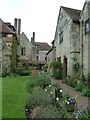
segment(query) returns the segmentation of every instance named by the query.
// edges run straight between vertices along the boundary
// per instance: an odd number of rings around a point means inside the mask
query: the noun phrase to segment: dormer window
[[[86,33],[90,32],[90,20],[89,19],[85,21],[85,33]]]

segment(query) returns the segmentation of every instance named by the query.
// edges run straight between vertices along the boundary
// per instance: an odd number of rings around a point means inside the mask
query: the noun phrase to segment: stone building
[[[90,73],[90,0],[86,0],[84,4],[83,9],[81,13],[81,17],[80,22],[81,23],[80,28],[80,45],[81,47],[80,52],[80,56],[81,60],[80,58],[81,68],[81,73],[85,75],[88,73]]]
[[[20,35],[20,45],[18,47],[18,53],[17,53],[19,57],[20,62],[24,65],[28,65],[31,60],[31,43],[23,31]]]
[[[52,43],[53,49],[47,53],[47,57],[49,57],[51,53],[53,57],[53,55],[52,51],[54,51],[54,58],[53,58],[54,60],[56,55],[56,59],[61,59],[61,61],[63,64],[63,73],[64,77],[70,76],[71,77],[75,76],[78,72],[79,75],[85,75],[89,73],[90,73],[90,53],[89,55],[90,49],[90,0],[86,0],[84,4],[83,10],[78,10],[61,6],[60,9],[58,18],[57,23],[55,35],[54,40]]]
[[[32,50],[32,59],[31,64],[37,64],[40,69],[46,62],[46,54],[51,48],[52,47],[47,44],[49,43],[43,42],[35,42],[35,32],[33,32],[33,37],[31,38]]]
[[[4,72],[10,72],[11,70],[11,65],[12,61],[11,63],[12,50],[11,45],[12,47],[12,39],[14,34],[15,36],[15,31],[14,26],[11,25],[11,23],[7,23],[3,22],[0,18],[0,36],[1,34],[0,39],[0,69],[1,73]]]
[[[62,62],[64,67],[63,72],[64,76],[66,77],[67,75],[71,76],[75,74],[75,70],[74,72],[73,67],[75,63],[75,62],[79,62],[80,58],[80,46],[79,48],[80,40],[80,36],[79,38],[80,30],[80,21],[79,23],[80,16],[80,12],[82,11],[78,10],[77,10],[61,6],[60,8],[57,24],[56,28],[55,37],[53,43],[54,47],[54,51],[56,51],[56,60],[57,58],[61,59],[61,63]]]

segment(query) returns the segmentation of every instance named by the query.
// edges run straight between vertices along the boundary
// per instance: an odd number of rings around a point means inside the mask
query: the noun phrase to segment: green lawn
[[[3,118],[25,118],[25,105],[27,98],[28,94],[26,86],[27,80],[29,77],[30,76],[13,76],[11,77],[3,77],[2,80],[2,114]]]

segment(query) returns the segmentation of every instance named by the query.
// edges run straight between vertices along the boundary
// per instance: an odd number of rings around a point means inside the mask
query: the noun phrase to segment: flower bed
[[[50,78],[43,76],[45,77],[41,76],[34,76],[32,77],[31,77],[28,83],[28,88],[29,94],[27,102],[27,105],[29,109],[29,117],[34,118],[71,118],[73,117],[73,113],[77,110],[76,107],[76,98],[74,98],[70,96],[66,93],[64,93],[64,89],[63,91],[57,83],[53,84],[51,84],[50,79]]]

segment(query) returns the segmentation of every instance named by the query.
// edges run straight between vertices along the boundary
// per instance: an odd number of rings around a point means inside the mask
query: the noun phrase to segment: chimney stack
[[[31,42],[34,43],[35,41],[35,32],[33,32],[33,37],[31,38]]]
[[[18,31],[17,29],[18,35],[20,35],[21,29],[21,19],[18,19]]]
[[[14,21],[14,26],[17,34],[17,18],[15,18]]]
[[[35,32],[33,32],[33,40],[35,43]]]

